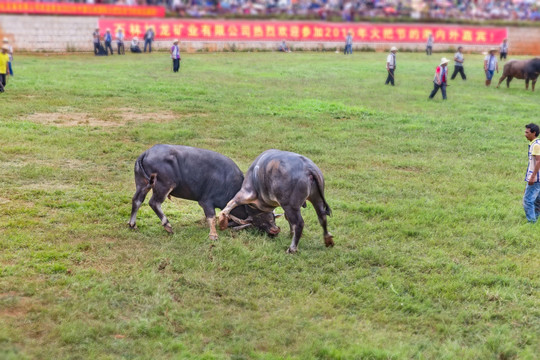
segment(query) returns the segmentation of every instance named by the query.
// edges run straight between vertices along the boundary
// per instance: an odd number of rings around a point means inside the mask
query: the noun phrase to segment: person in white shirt
[[[508,46],[506,37],[504,40],[503,38],[503,42],[500,46],[500,60],[502,61],[503,59],[506,60],[508,51]]]
[[[125,54],[124,39],[124,34],[122,28],[119,28],[116,34],[117,47],[118,55]]]
[[[498,66],[498,62],[496,57],[495,54],[497,50],[496,48],[492,48],[486,56],[484,60],[484,68],[486,76],[486,80],[485,84],[488,88],[490,86],[491,82],[493,76],[495,71],[499,72]]]
[[[386,85],[390,83],[393,87],[395,84],[395,80],[396,58],[397,47],[393,47],[390,49],[390,53],[387,57],[386,67],[388,75],[385,84]]]
[[[132,42],[131,40],[131,45],[130,49],[132,53],[140,53],[142,52],[139,46],[139,44],[138,37],[133,37]]]
[[[466,81],[466,76],[464,72],[464,66],[463,68],[464,58],[462,52],[463,48],[460,46],[454,56],[454,60],[455,64],[454,67],[454,71],[451,77],[452,80],[454,80],[457,74],[460,73],[462,79]]]
[[[9,43],[9,39],[6,37],[4,37],[3,40],[3,45],[7,46],[8,52],[9,61],[8,64],[9,75],[13,77],[13,71],[12,67],[13,59],[13,48]]]
[[[426,55],[431,55],[432,53],[433,46],[434,40],[432,34],[430,33],[427,40],[426,49]]]

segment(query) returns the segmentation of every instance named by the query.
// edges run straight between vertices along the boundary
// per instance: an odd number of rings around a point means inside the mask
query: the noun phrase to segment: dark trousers
[[[178,72],[180,67],[180,59],[173,59],[173,70],[174,72]]]
[[[105,41],[105,49],[108,55],[109,49],[112,56],[114,52],[111,45],[111,42]]]
[[[394,85],[394,69],[388,69],[388,75],[385,84],[386,86],[389,82],[393,87]]]
[[[431,55],[432,53],[432,46],[427,46],[426,49],[426,53],[427,55]]]
[[[451,77],[452,81],[456,77],[458,73],[460,74],[462,79],[465,80],[466,80],[466,75],[465,75],[463,66],[455,66],[454,69],[454,71]]]
[[[435,96],[439,89],[440,87],[442,94],[443,100],[445,100],[447,99],[446,92],[446,83],[441,83],[443,84],[439,85],[434,82],[434,88],[429,97],[431,99]]]
[[[145,38],[144,52],[148,51],[147,50],[147,45],[149,49],[149,52],[152,52],[152,46],[151,48],[152,40],[146,39]]]
[[[6,74],[0,74],[0,92],[3,92],[4,90],[5,85],[6,87]]]
[[[99,43],[94,42],[94,51],[95,55],[98,55],[99,53],[99,47],[100,43],[98,42]]]
[[[505,52],[501,52],[500,55],[500,60],[506,59],[507,57],[507,53]]]
[[[119,42],[118,44],[117,42],[117,47],[118,55],[122,55],[125,54],[125,49],[124,44],[123,42]]]
[[[9,75],[12,76],[13,76],[12,64],[11,60],[9,63],[8,61],[8,65]]]
[[[346,44],[344,52],[345,55],[350,54],[352,54],[352,45],[350,44]]]

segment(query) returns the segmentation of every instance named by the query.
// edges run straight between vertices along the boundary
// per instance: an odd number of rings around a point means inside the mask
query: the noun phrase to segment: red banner
[[[21,14],[41,14],[97,16],[116,16],[139,17],[165,17],[165,8],[158,6],[132,6],[110,5],[96,5],[72,3],[51,3],[29,2],[10,2],[0,1],[0,14],[4,13]]]
[[[123,29],[127,37],[142,36],[147,28],[152,27],[158,39],[202,40],[219,41],[277,41],[281,40],[296,41],[310,41],[343,42],[349,30],[353,35],[354,41],[360,43],[425,43],[430,33],[433,35],[435,43],[470,45],[491,45],[500,44],[507,35],[507,28],[463,26],[425,25],[397,25],[350,23],[260,21],[236,21],[192,20],[163,20],[99,19],[100,28]]]

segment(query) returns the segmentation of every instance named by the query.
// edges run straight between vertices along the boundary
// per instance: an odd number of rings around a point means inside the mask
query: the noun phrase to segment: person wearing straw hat
[[[180,67],[180,59],[181,61],[180,53],[178,45],[179,41],[180,40],[176,39],[173,41],[173,45],[170,50],[171,56],[173,63],[173,72],[178,72]]]
[[[396,59],[396,55],[397,49],[394,45],[390,50],[390,54],[387,57],[386,67],[388,75],[385,84],[386,85],[390,83],[393,87],[395,84],[395,79]]]
[[[9,61],[9,57],[8,53],[9,49],[8,45],[3,45],[1,49],[0,58],[0,92],[4,92],[4,89],[7,83],[7,77],[9,74],[9,67],[8,65]]]
[[[3,45],[5,45],[8,47],[8,51],[9,61],[8,63],[9,75],[13,77],[12,62],[13,64],[13,49],[11,45],[9,45],[9,41],[8,38],[4,37],[3,40]]]
[[[142,52],[139,46],[139,44],[138,37],[133,37],[131,42],[130,51],[133,53],[140,53]]]
[[[484,60],[484,68],[486,76],[486,80],[485,83],[486,87],[490,87],[491,81],[495,71],[498,73],[499,72],[497,59],[495,55],[498,49],[496,48],[491,48],[486,56]]]
[[[113,54],[114,56],[114,52],[112,48],[112,36],[109,28],[107,28],[104,37],[105,50],[108,56],[109,49],[112,56]]]
[[[352,31],[349,31],[346,37],[346,43],[344,53],[345,55],[350,54],[352,54]]]
[[[441,89],[443,100],[447,100],[446,91],[448,72],[447,67],[449,60],[443,57],[440,64],[436,69],[436,70],[433,82],[434,84],[434,88],[430,94],[429,99],[433,99],[439,89]]]

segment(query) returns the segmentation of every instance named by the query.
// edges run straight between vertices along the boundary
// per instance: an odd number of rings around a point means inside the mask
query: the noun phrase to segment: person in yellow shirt
[[[525,136],[529,142],[528,159],[529,159],[525,179],[527,183],[523,198],[523,206],[528,222],[535,223],[540,215],[540,140],[538,137],[540,130],[539,126],[533,123],[531,123],[525,126]]]
[[[9,48],[7,45],[3,45],[1,49],[0,58],[0,92],[3,92],[5,88],[7,81],[7,77],[9,73],[9,69],[8,65],[9,61],[9,56],[8,54]]]

